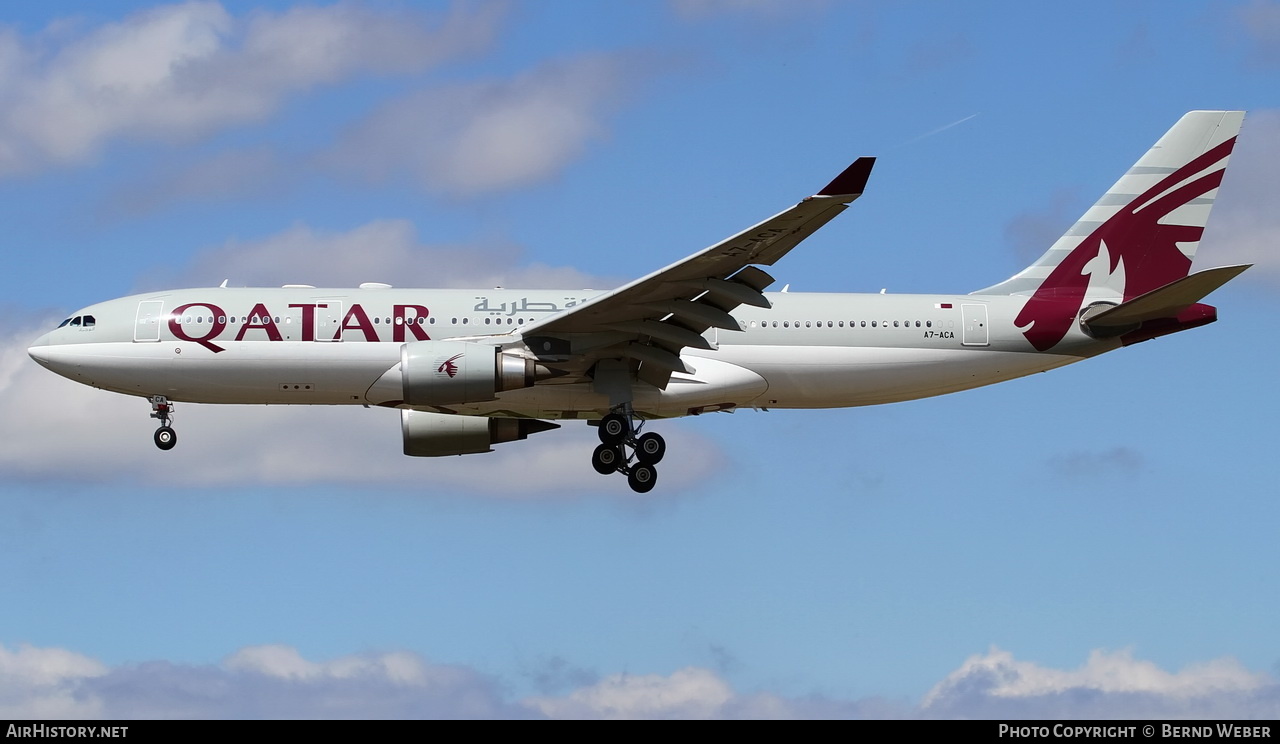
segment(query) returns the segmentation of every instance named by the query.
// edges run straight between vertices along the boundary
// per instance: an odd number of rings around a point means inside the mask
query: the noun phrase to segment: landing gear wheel
[[[617,414],[609,414],[602,419],[598,428],[598,435],[601,442],[606,445],[619,445],[630,435],[632,428],[627,417]]]
[[[636,440],[635,453],[639,462],[644,465],[655,465],[659,463],[665,454],[666,446],[665,441],[661,435],[652,432],[642,435]]]
[[[171,450],[176,444],[177,439],[175,430],[168,426],[162,426],[154,432],[154,441],[157,447],[162,450]]]
[[[625,462],[620,448],[615,445],[601,444],[594,451],[592,457],[592,466],[599,474],[608,475],[617,471]]]
[[[649,465],[642,464],[631,468],[628,474],[628,483],[631,489],[638,493],[647,493],[655,486],[657,476],[655,468]]]

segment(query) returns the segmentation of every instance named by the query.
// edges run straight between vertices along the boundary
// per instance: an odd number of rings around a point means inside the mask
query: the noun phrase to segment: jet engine
[[[437,341],[421,341],[403,344],[401,351],[401,372],[404,403],[413,406],[435,406],[474,403],[495,400],[497,393],[532,386],[538,377],[538,365],[532,360],[501,352],[494,346],[463,342]]]
[[[510,419],[455,415],[408,410],[401,410],[404,454],[417,457],[431,457],[491,452],[491,445],[526,439],[530,434],[559,428],[558,424],[532,419]]]

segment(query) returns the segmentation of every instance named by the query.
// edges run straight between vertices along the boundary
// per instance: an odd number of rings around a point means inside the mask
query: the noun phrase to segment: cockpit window
[[[56,327],[61,328],[68,325],[72,320],[72,318],[66,318]]]
[[[94,316],[90,315],[85,315],[87,316],[83,316],[83,328],[93,328],[96,324],[96,320]]]
[[[76,316],[71,320],[70,325],[72,327],[78,327],[81,325],[82,319],[80,316]]]

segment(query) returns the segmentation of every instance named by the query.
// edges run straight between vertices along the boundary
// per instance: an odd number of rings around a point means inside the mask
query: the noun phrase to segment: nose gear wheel
[[[173,405],[165,396],[152,396],[148,399],[153,409],[150,417],[158,420],[160,425],[155,432],[153,438],[154,442],[159,449],[167,451],[171,449],[176,445],[177,439],[176,433],[170,424],[173,417]]]

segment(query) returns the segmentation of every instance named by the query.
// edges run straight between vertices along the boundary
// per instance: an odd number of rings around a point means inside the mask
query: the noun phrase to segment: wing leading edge
[[[585,374],[591,365],[602,359],[628,360],[641,380],[664,388],[673,372],[690,372],[678,356],[684,347],[712,348],[702,334],[711,327],[740,331],[730,312],[740,305],[770,307],[762,292],[775,279],[754,265],[771,265],[845,209],[864,190],[876,158],[859,158],[816,194],[782,212],[693,255],[554,316],[525,327],[522,336],[532,351],[553,350],[560,367],[571,367],[570,373]]]

